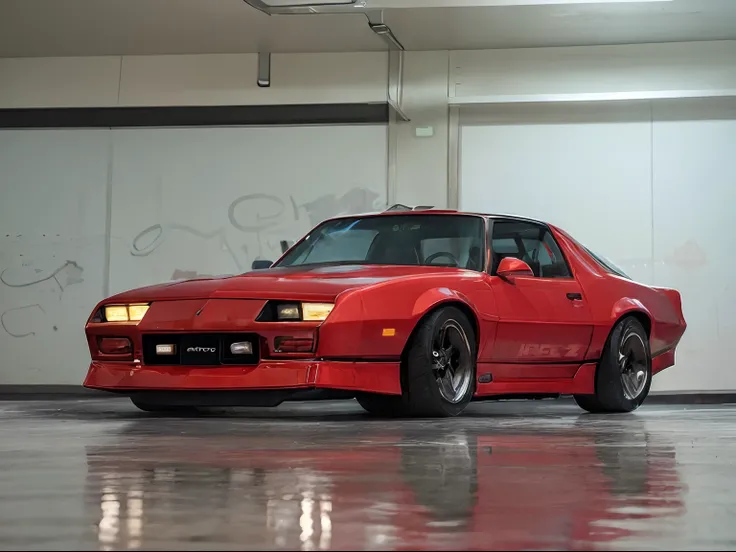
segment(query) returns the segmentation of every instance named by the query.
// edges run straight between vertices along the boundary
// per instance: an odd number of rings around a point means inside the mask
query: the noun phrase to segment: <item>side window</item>
[[[536,224],[518,221],[496,221],[493,226],[492,243],[492,261],[491,274],[495,275],[501,260],[506,257],[513,257],[525,261],[532,269],[536,277],[551,278],[570,278],[571,274],[559,247],[551,233],[547,228]]]

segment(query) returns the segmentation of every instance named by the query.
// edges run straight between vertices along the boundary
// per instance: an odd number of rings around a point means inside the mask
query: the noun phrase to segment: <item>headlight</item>
[[[275,305],[276,321],[324,321],[334,308],[334,304],[330,303],[279,303]]]
[[[138,321],[142,320],[150,306],[149,304],[132,304],[128,305],[109,305],[104,307],[104,319],[108,322],[119,322]]]
[[[300,310],[298,304],[279,304],[277,307],[277,320],[300,320]]]
[[[334,304],[324,303],[302,303],[302,318],[306,321],[324,321],[334,308]]]

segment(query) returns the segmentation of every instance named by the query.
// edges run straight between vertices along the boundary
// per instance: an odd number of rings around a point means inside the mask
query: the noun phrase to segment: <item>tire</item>
[[[403,408],[405,414],[414,417],[450,417],[459,415],[470,402],[475,391],[477,348],[474,328],[464,313],[456,307],[449,306],[437,309],[421,320],[412,335],[402,368]],[[446,339],[445,345],[449,345],[450,354],[437,350],[436,343],[444,330]],[[454,370],[456,386],[449,386],[450,379],[447,369],[440,366],[447,361]],[[444,386],[439,380],[443,373]]]
[[[195,415],[199,413],[199,410],[195,407],[191,406],[171,405],[151,403],[146,402],[139,399],[131,398],[131,401],[139,410],[150,413],[177,415]]]
[[[594,395],[574,395],[574,399],[581,408],[591,413],[629,413],[639,408],[649,394],[652,379],[651,354],[647,335],[641,323],[635,317],[626,317],[618,322],[610,334],[596,371]]]
[[[405,409],[402,396],[372,394],[368,393],[363,393],[356,396],[357,401],[363,409],[373,416],[380,417],[399,417],[405,415]]]

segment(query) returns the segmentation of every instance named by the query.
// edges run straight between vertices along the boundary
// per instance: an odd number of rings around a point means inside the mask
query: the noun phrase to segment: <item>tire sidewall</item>
[[[475,331],[467,316],[460,309],[450,306],[439,308],[424,320],[412,346],[415,354],[410,355],[409,362],[415,365],[408,367],[410,372],[417,375],[420,370],[422,377],[431,380],[428,385],[432,401],[449,416],[455,416],[464,410],[472,399],[476,388],[476,372],[477,350]],[[454,320],[462,328],[469,346],[469,353],[472,364],[472,371],[470,384],[463,398],[456,403],[449,402],[441,395],[435,379],[432,367],[433,360],[432,356],[433,340],[440,327],[449,320]],[[422,366],[416,365],[421,362]]]
[[[611,334],[605,349],[604,354],[598,369],[596,388],[597,394],[607,410],[630,412],[636,410],[644,401],[648,395],[652,384],[652,361],[649,340],[641,323],[635,317],[626,317],[617,324]],[[637,333],[645,345],[647,361],[646,363],[647,381],[644,388],[637,398],[629,399],[625,396],[618,359],[618,352],[621,344],[632,332]]]

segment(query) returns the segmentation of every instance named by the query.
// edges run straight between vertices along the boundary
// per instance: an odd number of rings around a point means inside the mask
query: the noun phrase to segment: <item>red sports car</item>
[[[272,263],[256,260],[253,271],[237,276],[173,282],[127,291],[97,304],[85,328],[92,359],[84,386],[129,395],[135,405],[146,411],[172,411],[209,406],[275,406],[286,400],[335,397],[354,398],[371,414],[398,416],[455,416],[472,400],[573,395],[580,407],[591,412],[631,412],[647,397],[653,375],[674,364],[676,347],[686,328],[678,291],[635,283],[613,264],[584,247],[563,230],[541,221],[509,216],[397,207],[382,213],[338,217],[322,222]]]

